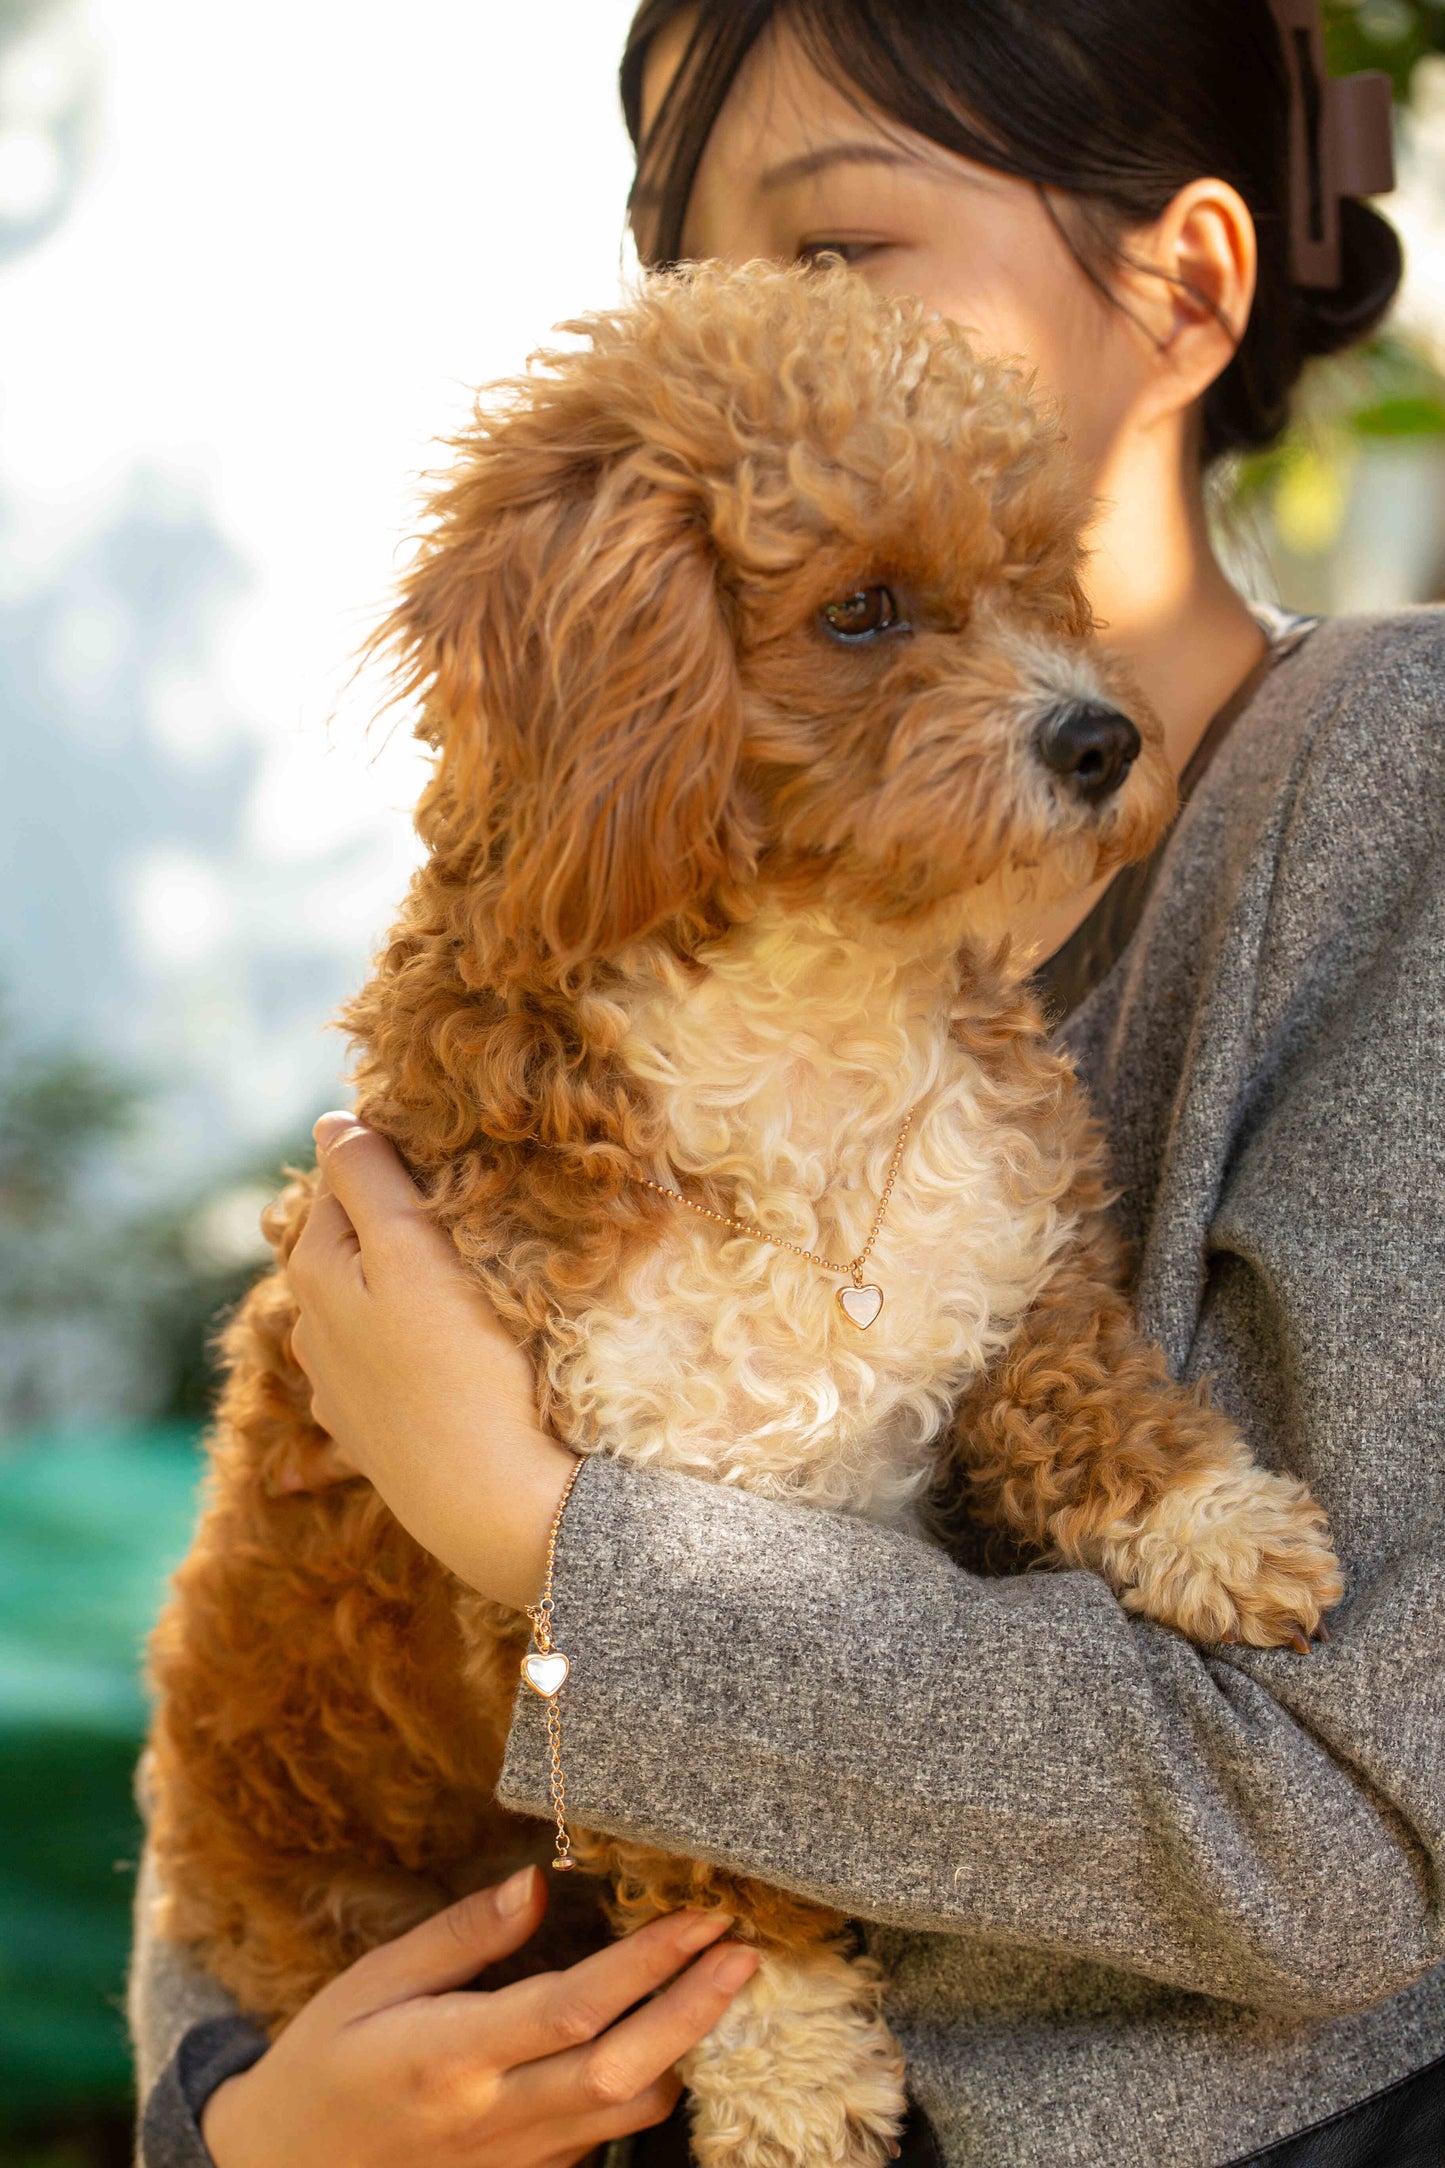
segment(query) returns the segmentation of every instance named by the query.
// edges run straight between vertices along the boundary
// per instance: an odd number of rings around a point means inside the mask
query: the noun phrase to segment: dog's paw
[[[877,2168],[895,2156],[906,2109],[902,2055],[877,2010],[876,1974],[867,1964],[823,1948],[786,1955],[771,1952],[715,2029],[679,2067],[692,2096],[692,2149],[700,2168]]]
[[[1246,1463],[1167,1490],[1133,1528],[1109,1541],[1104,1567],[1126,1608],[1174,1627],[1198,1643],[1236,1641],[1264,1647],[1293,1646],[1304,1652],[1344,1590],[1324,1514],[1301,1482],[1263,1471]]]

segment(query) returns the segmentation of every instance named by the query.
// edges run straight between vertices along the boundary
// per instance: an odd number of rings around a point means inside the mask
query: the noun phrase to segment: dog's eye
[[[861,589],[845,598],[826,604],[820,612],[820,619],[826,631],[835,638],[846,643],[868,641],[886,632],[908,628],[890,587],[876,585]]]

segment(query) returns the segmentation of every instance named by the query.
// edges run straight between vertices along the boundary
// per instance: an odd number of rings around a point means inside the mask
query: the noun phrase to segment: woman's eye
[[[831,636],[846,643],[868,641],[890,631],[909,629],[891,589],[883,584],[860,589],[847,597],[826,604],[820,612],[821,623]]]
[[[858,241],[850,242],[827,240],[801,242],[796,252],[798,261],[812,268],[819,268],[831,261],[850,266],[860,262],[881,244]]]

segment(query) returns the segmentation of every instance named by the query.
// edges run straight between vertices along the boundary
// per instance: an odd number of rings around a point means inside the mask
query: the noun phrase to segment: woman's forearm
[[[585,1466],[561,1525],[554,1633],[573,1664],[563,1704],[567,1798],[578,1823],[726,1863],[860,1916],[926,1931],[979,1932],[1096,1960],[1214,1995],[1306,2012],[1358,2007],[1400,1990],[1443,1955],[1419,1858],[1441,1835],[1403,1794],[1382,1811],[1351,1712],[1410,1681],[1422,1725],[1445,1721],[1445,1686],[1412,1652],[1445,1626],[1445,1566],[1428,1564],[1433,1624],[1386,1583],[1358,1596],[1328,1651],[1203,1653],[1174,1633],[1127,1617],[1103,1582],[1082,1571],[979,1580],[915,1537],[601,1460]],[[500,1790],[508,1805],[546,1811],[541,1704],[521,1696]]]

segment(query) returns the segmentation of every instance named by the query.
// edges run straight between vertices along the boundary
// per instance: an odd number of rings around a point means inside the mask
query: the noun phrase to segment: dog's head
[[[464,861],[508,975],[552,977],[662,930],[684,946],[750,909],[761,893],[801,896],[897,923],[956,904],[958,921],[996,928],[1015,907],[1060,899],[1153,844],[1174,806],[1158,723],[1092,643],[1078,536],[1088,510],[1058,436],[1018,367],[977,358],[965,338],[911,303],[881,298],[854,274],[756,265],[653,279],[624,309],[568,327],[580,339],[484,404],[432,506],[431,528],[388,628],[440,759],[418,820],[433,849]]]

